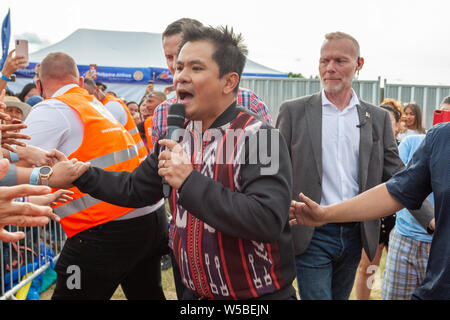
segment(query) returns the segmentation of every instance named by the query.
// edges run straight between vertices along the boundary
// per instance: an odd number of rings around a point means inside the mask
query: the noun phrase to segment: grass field
[[[177,300],[176,294],[175,287],[173,280],[172,268],[171,268],[162,272],[162,283],[166,299],[171,300]],[[386,251],[384,251],[381,259],[380,266],[375,276],[374,287],[372,291],[370,299],[373,300],[381,300],[381,276],[385,266],[386,256]],[[51,297],[54,288],[54,284],[45,292],[40,295],[40,300],[49,300]],[[126,300],[125,296],[121,288],[119,287],[113,296],[111,300]],[[354,287],[350,296],[350,300],[355,300],[355,292]],[[294,286],[297,290],[297,284],[294,280]]]

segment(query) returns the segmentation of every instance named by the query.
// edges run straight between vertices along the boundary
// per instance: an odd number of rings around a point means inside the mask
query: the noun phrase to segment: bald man
[[[82,193],[77,188],[72,188],[75,199],[68,204],[59,206],[54,210],[61,218],[61,224],[68,237],[55,268],[58,278],[52,299],[110,299],[120,283],[128,299],[164,299],[161,283],[160,269],[162,256],[168,248],[167,218],[163,200],[152,205],[136,209],[119,207],[100,201]],[[50,53],[41,63],[40,71],[37,87],[43,97],[49,98],[34,106],[26,121],[27,126],[26,133],[32,137],[29,143],[46,150],[58,149],[70,159],[76,158],[82,161],[90,161],[93,166],[112,171],[133,171],[140,163],[136,144],[132,137],[106,108],[83,88],[83,79],[79,75],[75,61],[66,53]],[[60,175],[55,168],[55,177]]]

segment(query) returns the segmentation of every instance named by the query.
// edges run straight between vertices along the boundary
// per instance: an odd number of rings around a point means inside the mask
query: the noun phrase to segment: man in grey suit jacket
[[[362,67],[365,61],[360,56],[358,42],[352,37],[343,32],[326,34],[321,50],[319,69],[323,90],[316,94],[285,102],[281,105],[277,122],[277,126],[288,144],[293,168],[293,199],[297,200],[300,192],[322,205],[328,205],[350,198],[387,180],[404,166],[399,156],[391,126],[388,112],[358,99],[352,88],[352,82],[355,75]],[[329,224],[319,227],[293,226],[293,238],[296,257],[298,287],[301,299],[348,299],[353,286],[354,278],[363,247],[370,260],[373,259],[378,245],[380,223],[378,219],[372,221],[335,224]]]

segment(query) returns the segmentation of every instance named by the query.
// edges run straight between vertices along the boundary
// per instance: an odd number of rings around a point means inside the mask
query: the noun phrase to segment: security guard
[[[161,284],[160,264],[161,256],[166,253],[168,240],[167,221],[163,199],[150,206],[136,209],[115,206],[80,192],[77,188],[73,188],[74,194],[73,201],[55,208],[55,212],[61,217],[61,224],[69,238],[66,242],[55,268],[58,276],[55,290],[52,299],[109,299],[120,284],[128,299],[165,299]],[[131,171],[139,165],[140,161],[136,143],[131,136],[106,108],[83,88],[83,78],[80,78],[75,62],[67,53],[50,53],[41,63],[40,78],[37,82],[37,86],[43,96],[47,98],[33,108],[26,121],[28,127],[25,133],[32,137],[29,143],[47,150],[58,149],[69,157],[91,162],[93,166],[102,168],[109,171]],[[41,184],[48,180],[52,173],[51,169],[46,171],[41,168],[32,174],[32,179],[39,179]]]
[[[110,93],[105,93],[97,86],[93,80],[89,79],[85,79],[84,87],[88,92],[96,97],[105,106],[107,110],[111,112],[116,119],[123,125],[126,130],[130,133],[134,140],[138,149],[139,157],[140,161],[143,161],[148,154],[140,135],[135,122],[128,108],[124,102]]]

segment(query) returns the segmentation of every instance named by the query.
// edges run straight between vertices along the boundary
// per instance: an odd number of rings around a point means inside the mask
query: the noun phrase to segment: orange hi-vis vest
[[[140,161],[142,162],[148,154],[147,150],[142,140],[138,129],[129,109],[123,101],[117,98],[111,94],[107,93],[103,99],[102,104],[106,106],[110,101],[115,101],[121,104],[127,114],[127,122],[124,126],[126,130],[130,133],[134,140],[138,149]]]
[[[152,150],[153,149],[152,136],[151,131],[152,133],[152,120],[153,116],[148,116],[144,123],[144,128],[147,141],[148,150]]]
[[[75,158],[85,162],[89,161],[93,167],[98,167],[108,171],[133,171],[140,163],[136,146],[132,137],[102,104],[81,87],[73,87],[65,93],[53,98],[61,101],[70,107],[78,113],[84,126],[83,140],[79,148],[69,155],[69,159]],[[74,192],[72,201],[62,204],[58,203],[53,210],[61,218],[60,223],[69,238],[82,231],[118,218],[136,209],[116,206],[96,199],[87,194],[82,193],[78,188],[74,187],[70,189]]]

